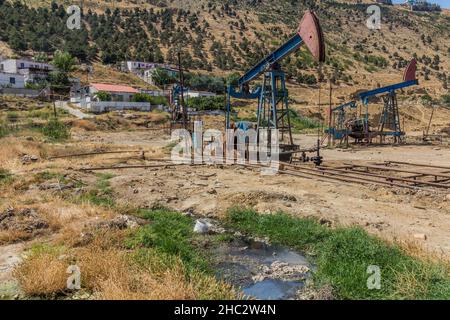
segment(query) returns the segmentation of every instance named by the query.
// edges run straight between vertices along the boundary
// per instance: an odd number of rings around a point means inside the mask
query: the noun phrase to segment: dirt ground
[[[297,177],[279,176],[263,176],[259,170],[251,170],[239,167],[211,166],[207,167],[183,167],[160,169],[137,169],[113,171],[116,176],[110,180],[118,200],[145,207],[151,207],[161,204],[177,210],[213,217],[222,215],[231,206],[250,206],[265,214],[281,210],[300,216],[313,216],[336,225],[358,225],[386,240],[413,242],[418,241],[428,250],[450,257],[450,191],[435,190],[414,192],[377,186],[364,186],[347,183],[321,182]],[[376,146],[367,148],[333,149],[323,151],[324,160],[336,163],[354,161],[403,161],[444,166],[450,164],[450,148],[433,146]],[[102,143],[123,146],[127,144],[145,149],[150,146],[156,148],[170,143],[169,136],[162,134],[139,132],[94,134]],[[302,147],[314,145],[317,137],[313,135],[296,135],[296,140]],[[426,240],[415,240],[416,234],[426,234]]]
[[[264,176],[259,170],[235,166],[212,165],[194,167],[190,166],[112,170],[100,172],[114,174],[109,181],[115,201],[120,207],[149,208],[165,206],[179,211],[212,218],[222,216],[231,207],[237,206],[254,208],[261,213],[266,214],[283,211],[296,216],[317,218],[323,223],[334,227],[357,225],[387,241],[417,246],[441,258],[450,259],[450,190],[430,189],[422,191],[338,182],[326,182],[284,175]],[[94,185],[98,179],[98,172],[82,171],[77,169],[97,166],[118,165],[155,164],[149,158],[169,158],[170,137],[162,130],[129,130],[99,131],[74,127],[69,143],[47,145],[26,138],[3,138],[5,157],[2,161],[2,166],[21,179],[32,179],[14,186],[21,191],[0,195],[0,214],[9,208],[34,208],[39,215],[43,214],[50,227],[39,233],[38,237],[79,237],[84,225],[89,222],[98,222],[115,216],[110,211],[96,207],[80,206],[63,202],[80,192],[80,188],[73,186],[80,182],[88,187]],[[336,164],[350,162],[402,161],[445,166],[450,166],[450,150],[448,146],[405,145],[401,146],[382,146],[323,149],[324,161]],[[21,241],[0,245],[0,290],[15,290],[12,271],[33,239],[25,238]],[[94,150],[145,150],[146,161],[140,158],[138,153],[98,155],[50,160],[50,156],[88,152]],[[30,177],[44,171],[59,172],[65,177],[37,183]],[[316,144],[317,135],[297,134],[294,140],[305,149]],[[30,163],[23,162],[24,154],[37,155],[38,160]]]

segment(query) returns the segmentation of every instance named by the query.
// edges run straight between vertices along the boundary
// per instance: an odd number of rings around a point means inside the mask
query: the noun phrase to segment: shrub
[[[53,141],[60,141],[68,139],[70,136],[70,132],[68,127],[57,119],[58,118],[51,118],[47,123],[42,129],[42,131],[43,135]]]
[[[101,91],[100,91],[96,93],[96,97],[101,101],[111,101],[112,99],[111,94],[107,92]]]
[[[187,103],[188,107],[193,108],[194,108],[199,111],[206,110],[225,110],[225,106],[224,97],[222,96],[216,96],[214,97],[202,97],[188,98]]]
[[[429,103],[433,100],[431,96],[427,94],[426,94],[422,96],[421,95],[421,99],[423,103]]]
[[[9,182],[13,179],[13,175],[7,170],[6,169],[0,168],[0,186]]]
[[[19,118],[19,114],[16,112],[8,112],[6,117],[9,122],[17,122]]]
[[[151,96],[147,94],[141,93],[137,93],[139,94],[134,95],[132,99],[133,102],[148,102],[152,104],[153,105],[168,105],[168,101],[166,97],[162,96]]]
[[[442,98],[442,103],[447,106],[450,106],[450,95],[443,95]]]
[[[147,94],[142,93],[138,93],[134,95],[131,100],[133,101],[131,102],[150,102],[151,96]]]

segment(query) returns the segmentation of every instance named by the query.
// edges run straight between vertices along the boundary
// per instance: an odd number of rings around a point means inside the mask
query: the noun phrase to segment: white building
[[[15,73],[12,73],[0,72],[0,88],[24,88],[25,86],[25,79],[23,75]]]
[[[218,96],[214,93],[205,91],[193,91],[189,90],[183,94],[185,95],[183,96],[191,98],[202,97],[213,97]]]
[[[29,60],[21,59],[7,59],[0,62],[0,71],[1,71],[9,73],[20,73],[20,70],[28,69],[35,70],[52,71],[55,69],[52,65],[44,63],[37,62]]]
[[[157,69],[161,69],[167,72],[170,77],[178,77],[178,73],[179,71],[175,68],[169,65],[156,63],[152,63],[137,61],[123,61],[122,64],[122,71],[126,71],[131,72],[139,76],[146,82],[150,84],[154,85],[153,74]]]
[[[110,84],[94,83],[89,84],[89,94],[94,98],[98,92],[105,92],[111,94],[111,100],[119,102],[128,102],[132,101],[132,97],[140,91],[129,86],[121,85]]]
[[[125,64],[125,67],[126,71],[133,72],[137,71],[138,70],[142,70],[149,69],[153,67],[158,64],[153,63],[137,61],[127,61],[123,64]]]
[[[0,61],[0,72],[10,73],[15,74],[20,74],[24,76],[25,83],[34,83],[43,80],[47,79],[49,73],[55,69],[52,65],[46,63],[42,63],[24,59],[8,59]]]

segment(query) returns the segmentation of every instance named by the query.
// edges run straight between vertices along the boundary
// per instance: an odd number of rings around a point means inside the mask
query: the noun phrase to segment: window
[[[20,68],[24,68],[24,63],[20,63]]]
[[[3,71],[4,69],[4,65],[2,64],[0,64],[0,71]]]
[[[14,77],[10,77],[9,81],[11,85],[12,84],[15,84],[16,83],[16,79]]]

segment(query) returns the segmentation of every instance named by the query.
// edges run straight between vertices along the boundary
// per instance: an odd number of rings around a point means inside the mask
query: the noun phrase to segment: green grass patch
[[[331,229],[320,224],[312,219],[295,218],[283,213],[271,215],[260,215],[253,210],[239,209],[231,209],[228,214],[226,221],[229,226],[246,233],[263,237],[269,237],[271,241],[297,249],[310,255],[317,268],[313,278],[317,286],[328,284],[332,285],[338,298],[343,299],[450,299],[450,278],[447,266],[419,260],[406,255],[399,247],[388,244],[375,237],[371,236],[360,227]],[[368,278],[372,275],[367,273],[367,268],[374,265],[379,267],[381,271],[381,289],[369,290],[367,286]]]
[[[142,218],[149,219],[152,223],[139,229],[128,241],[128,246],[132,248],[151,248],[164,256],[163,260],[170,264],[173,258],[180,258],[187,269],[188,273],[192,271],[203,271],[210,272],[209,264],[205,256],[195,245],[201,236],[194,234],[193,229],[194,225],[194,221],[191,217],[183,216],[182,214],[165,209],[157,210],[140,210],[139,214]],[[146,250],[139,251],[138,259],[145,261]]]
[[[320,127],[320,123],[317,121],[313,119],[306,117],[300,116],[295,110],[289,109],[290,115],[290,119],[291,125],[293,132],[301,132],[307,130],[316,129]]]
[[[36,174],[35,177],[38,181],[43,181],[55,179],[62,181],[66,180],[63,174],[49,171],[44,171]]]
[[[66,125],[55,118],[53,118],[48,121],[46,125],[41,129],[44,136],[48,139],[53,142],[57,142],[67,140],[70,136],[70,130]]]
[[[450,95],[448,94],[444,95],[441,98],[442,102],[444,105],[445,106],[450,107]]]
[[[20,116],[17,112],[13,111],[10,111],[6,113],[6,117],[7,121],[12,122],[17,122],[19,120]]]
[[[107,174],[97,174],[98,179],[94,188],[84,193],[79,199],[80,201],[89,203],[100,206],[110,207],[110,208],[115,206],[115,202],[113,196],[113,190],[110,185],[110,180],[115,176],[112,174],[105,173]]]
[[[15,127],[7,123],[0,121],[0,138],[1,138],[5,137],[15,132]]]
[[[8,170],[1,168],[0,169],[0,186],[3,185],[5,185],[12,182],[14,178],[12,174]]]

